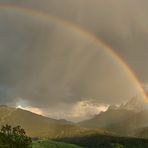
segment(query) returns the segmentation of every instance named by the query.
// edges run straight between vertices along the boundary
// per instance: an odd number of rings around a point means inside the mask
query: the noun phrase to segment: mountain
[[[0,126],[5,124],[9,124],[13,126],[20,125],[24,128],[28,135],[32,137],[41,137],[58,138],[84,136],[96,134],[103,135],[113,135],[113,133],[116,135],[124,136],[128,136],[145,137],[145,135],[148,135],[148,129],[146,133],[145,130],[148,126],[148,113],[147,104],[145,104],[140,100],[136,98],[133,98],[126,103],[122,105],[118,106],[113,105],[109,107],[107,111],[99,113],[100,114],[96,115],[91,119],[79,122],[80,123],[75,124],[71,122],[61,119],[63,120],[58,120],[50,118],[35,114],[31,112],[17,108],[9,107],[4,105],[0,105]]]
[[[124,147],[129,148],[133,147],[135,148],[148,147],[148,140],[144,139],[131,138],[119,137],[121,136],[118,137],[114,134],[110,134],[112,133],[103,130],[91,129],[83,128],[68,122],[65,120],[56,120],[32,113],[28,111],[16,108],[4,106],[0,106],[0,125],[7,124],[5,123],[10,124],[13,126],[17,125],[21,125],[25,130],[29,136],[43,138],[50,138],[54,141],[43,140],[35,141],[33,141],[33,147],[55,147],[53,146],[60,147],[79,147],[79,146],[92,148],[99,148],[97,147],[105,148]],[[125,113],[128,113],[125,111],[121,112],[117,110],[114,110],[116,111],[110,109],[112,115],[116,112],[115,116],[121,115],[125,118]],[[112,120],[112,123],[114,123],[115,119],[119,121],[122,119],[116,118],[114,116],[114,120]],[[107,113],[103,112],[101,116],[103,116]],[[109,109],[107,112],[108,116],[109,114]],[[71,143],[70,145],[65,143]],[[72,144],[76,144],[77,145],[72,145]],[[58,141],[60,142],[55,142]]]
[[[130,117],[127,111],[127,118],[123,118],[123,120],[119,122],[118,121],[113,123],[114,124],[109,124],[103,129],[105,129],[111,132],[111,131],[119,135],[124,136],[130,136],[143,137],[142,134],[138,135],[137,130],[148,126],[148,110],[146,110],[136,113],[133,112]]]
[[[117,124],[119,124],[130,118],[134,115],[134,112],[126,110],[122,110],[124,109],[120,110],[109,109],[105,112],[101,112],[101,113],[97,115],[93,118],[92,119],[83,121],[78,123],[78,125],[83,127],[90,128],[100,128],[98,129],[102,128],[101,129],[111,130],[114,132],[116,131],[114,129],[113,131],[112,129],[112,125]]]
[[[146,127],[140,128],[135,131],[136,138],[137,137],[148,139],[148,126]]]
[[[141,134],[141,137],[143,137],[141,133],[140,135],[141,131],[140,129],[145,129],[143,128],[148,127],[148,117],[147,119],[148,115],[148,110],[146,110],[136,113],[130,118],[122,123],[121,122],[119,127],[118,125],[118,128],[123,128],[124,130],[124,135],[135,136],[140,137]],[[116,127],[117,128],[117,124]]]
[[[142,137],[142,131],[139,131],[139,136],[136,130],[144,127],[148,127],[148,104],[145,103],[144,100],[140,100],[140,98],[138,97],[134,97],[126,103],[119,106],[120,107],[114,106],[110,106],[107,111],[101,113],[95,116],[91,119],[83,121],[78,123],[78,125],[82,127],[93,128],[97,128],[109,131],[117,134],[123,136],[133,136]]]
[[[138,112],[145,110],[147,110],[148,108],[148,103],[147,105],[146,100],[144,100],[139,96],[138,95],[132,98],[126,103],[125,104],[121,104],[119,108],[122,109],[133,111]]]
[[[5,106],[1,106],[0,109],[0,125],[9,124],[13,126],[19,125],[24,128],[27,134],[28,135],[32,137],[42,137],[55,138],[70,137],[87,135],[96,134],[102,135],[106,134],[110,135],[110,133],[102,130],[96,129],[88,129],[80,127],[77,125],[72,124],[72,123],[65,120],[58,120],[49,118],[39,115],[33,113],[28,111],[17,108],[9,107]]]

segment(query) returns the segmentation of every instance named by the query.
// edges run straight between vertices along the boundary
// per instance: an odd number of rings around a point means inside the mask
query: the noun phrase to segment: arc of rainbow
[[[47,14],[40,11],[29,8],[28,7],[20,6],[12,4],[0,4],[0,9],[13,9],[19,12],[20,12],[31,15],[31,16],[35,16],[39,18],[45,18],[47,20],[51,20],[56,22],[65,27],[65,26],[71,29],[80,33],[85,36],[86,36],[94,42],[103,47],[109,52],[114,60],[118,61],[118,62],[127,72],[131,77],[135,83],[139,88],[139,90],[142,94],[142,95],[146,102],[148,102],[148,99],[145,91],[139,80],[136,76],[131,69],[122,59],[114,50],[114,49],[105,43],[100,39],[91,33],[86,31],[79,27],[70,23],[70,22],[64,20],[54,16],[51,16]]]

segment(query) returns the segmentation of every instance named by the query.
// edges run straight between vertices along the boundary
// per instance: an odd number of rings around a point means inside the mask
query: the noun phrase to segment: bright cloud
[[[40,115],[44,115],[44,113],[41,109],[34,107],[29,107],[31,106],[25,107],[20,106],[22,105],[18,105],[17,108],[18,108],[29,111],[33,113],[39,114]]]
[[[59,119],[62,118],[75,122],[76,122],[88,119],[92,117],[97,114],[98,114],[102,111],[106,111],[107,110],[109,105],[101,104],[96,104],[94,103],[90,100],[83,100],[85,101],[80,101],[75,104],[71,106],[67,107],[67,109],[60,111],[62,112],[53,111],[55,110],[49,111],[48,116],[50,117]]]
[[[92,117],[97,114],[98,114],[102,111],[106,111],[107,110],[109,105],[103,104],[93,103],[95,102],[91,99],[87,99],[80,101],[77,102],[72,104],[65,104],[65,103],[57,105],[58,106],[51,107],[44,109],[46,108],[41,108],[30,106],[29,106],[27,102],[22,101],[22,99],[20,98],[16,106],[17,106],[17,108],[23,109],[37,114],[47,116],[51,118],[60,119],[65,119],[71,121],[76,122],[88,119]]]

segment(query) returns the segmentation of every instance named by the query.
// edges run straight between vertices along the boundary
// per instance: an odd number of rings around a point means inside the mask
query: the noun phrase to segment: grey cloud
[[[30,105],[42,108],[47,108],[53,105],[57,105],[61,103],[72,104],[80,101],[86,98],[93,98],[96,102],[109,104],[110,103],[119,103],[123,101],[122,99],[128,99],[138,92],[138,88],[128,74],[124,68],[113,59],[112,59],[110,54],[100,45],[96,44],[93,40],[77,31],[75,31],[67,26],[62,25],[53,20],[48,21],[34,16],[30,16],[21,12],[19,13],[13,9],[14,10],[1,10],[0,17],[1,22],[0,27],[1,34],[0,35],[0,74],[0,82],[1,86],[8,86],[16,89],[10,92],[10,88],[4,87],[5,91],[1,92],[1,104],[5,98],[7,104],[7,96],[3,95],[5,92],[9,94],[9,103],[14,104],[18,101],[18,98],[22,98]]]
[[[148,12],[148,1],[146,0],[114,0],[105,1],[101,0],[95,0],[91,1],[89,0],[61,0],[63,1],[55,0],[44,0],[44,2],[37,0],[29,1],[14,1],[12,2],[22,6],[26,6],[37,10],[42,11],[50,15],[56,16],[64,20],[66,20],[74,24],[78,25],[85,30],[87,30],[93,33],[99,37],[105,42],[114,48],[114,49],[133,70],[137,75],[141,81],[146,82],[148,81],[148,76],[147,78],[148,72],[144,65],[148,62],[147,59],[148,49],[147,51],[148,44],[147,40],[148,36],[148,32],[147,28],[148,24],[147,14]]]
[[[57,110],[57,114],[63,111],[63,114],[78,103],[87,99],[91,99],[97,104],[117,104],[125,101],[136,95],[139,91],[135,83],[122,66],[112,59],[109,53],[105,51],[103,47],[94,43],[92,39],[83,35],[79,32],[57,23],[53,20],[48,21],[43,18],[42,19],[37,16],[33,16],[11,9],[0,9],[0,95],[0,103],[3,104],[22,105],[37,107],[46,112],[51,112]],[[8,0],[6,1],[0,0],[1,3],[15,4],[29,7],[60,18],[80,27],[94,34],[110,45],[125,61],[133,70],[137,74],[141,81],[148,82],[148,70],[144,67],[147,63],[148,45],[147,38],[148,34],[147,30],[148,20],[147,18],[148,4],[147,0],[138,1],[140,0],[112,0],[108,1],[96,0],[91,1],[87,0],[47,0],[41,1],[39,0],[25,1],[16,0],[12,1]]]

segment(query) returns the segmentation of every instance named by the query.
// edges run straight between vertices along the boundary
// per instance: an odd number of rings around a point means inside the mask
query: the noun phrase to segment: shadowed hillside
[[[148,140],[146,139],[130,138],[121,137],[107,136],[92,135],[90,136],[76,137],[70,138],[66,138],[58,139],[58,141],[63,141],[68,143],[72,143],[82,146],[86,148],[147,148],[148,146]]]
[[[123,104],[118,107],[112,107],[114,106],[109,107],[107,111],[103,112],[102,112],[91,119],[83,121],[78,123],[79,126],[90,128],[97,128],[109,131],[117,134],[123,136],[134,136],[143,138],[144,137],[147,135],[145,131],[141,130],[144,129],[146,127],[148,127],[148,107],[146,103],[145,105],[145,102],[138,98],[136,98],[134,97],[125,104],[123,106]]]
[[[135,114],[131,111],[123,110],[115,110],[111,109],[105,112],[101,112],[101,113],[97,115],[93,118],[92,119],[80,122],[79,125],[83,125],[81,126],[92,128],[92,127],[97,128],[107,128],[108,126],[113,124],[122,122],[127,119],[133,116]]]

